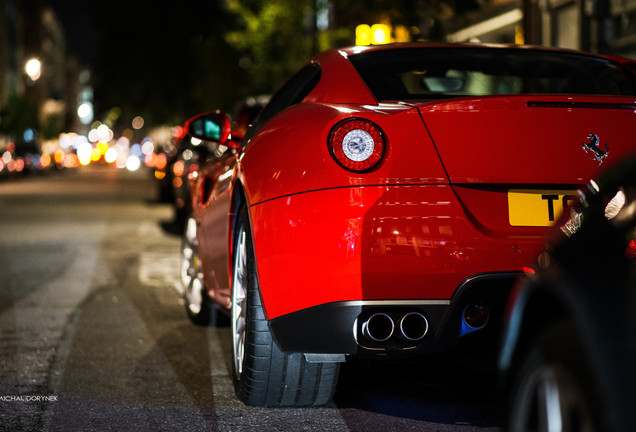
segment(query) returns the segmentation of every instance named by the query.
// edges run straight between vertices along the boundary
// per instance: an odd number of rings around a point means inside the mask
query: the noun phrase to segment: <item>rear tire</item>
[[[592,385],[590,369],[586,362],[583,349],[576,337],[576,332],[569,322],[558,322],[543,330],[533,342],[516,376],[508,412],[506,430],[512,432],[524,432],[540,430],[553,430],[554,425],[560,425],[560,431],[592,431],[599,430],[598,402],[595,398],[596,393]]]
[[[234,245],[232,287],[232,308],[231,312],[233,380],[237,397],[247,405],[277,407],[321,406],[330,402],[337,384],[339,369],[339,363],[308,363],[303,353],[283,353],[274,341],[264,314],[259,289],[249,221],[244,206],[238,214]]]

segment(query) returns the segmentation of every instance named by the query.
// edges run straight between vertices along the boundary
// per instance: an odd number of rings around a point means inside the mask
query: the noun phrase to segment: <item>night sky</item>
[[[112,0],[108,2],[88,2],[77,0],[49,0],[65,29],[68,46],[92,71],[96,108],[98,112],[117,106],[130,116],[141,114],[158,122],[175,121],[180,117],[202,108],[200,102],[193,102],[192,95],[196,92],[197,78],[193,69],[196,58],[205,57],[206,40],[221,40],[229,20],[221,1],[206,1],[184,0],[177,2],[161,2],[146,0]]]

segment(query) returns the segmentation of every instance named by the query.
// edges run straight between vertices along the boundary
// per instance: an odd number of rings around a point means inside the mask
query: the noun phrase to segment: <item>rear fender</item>
[[[376,106],[340,105],[301,103],[288,108],[268,122],[247,144],[240,158],[244,175],[243,184],[251,205],[277,198],[311,191],[354,186],[404,184],[447,184],[447,178],[436,151],[416,108],[394,104],[384,104]],[[364,173],[353,173],[341,167],[331,155],[328,145],[329,134],[333,127],[342,120],[355,117],[370,120],[378,126],[386,136],[387,148],[383,159],[374,170]]]

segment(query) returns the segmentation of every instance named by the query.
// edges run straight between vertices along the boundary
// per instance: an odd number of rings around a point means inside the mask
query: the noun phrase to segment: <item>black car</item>
[[[636,429],[636,156],[625,160],[588,185],[554,231],[546,248],[513,291],[507,308],[507,320],[499,362],[500,385],[505,431],[632,431]]]

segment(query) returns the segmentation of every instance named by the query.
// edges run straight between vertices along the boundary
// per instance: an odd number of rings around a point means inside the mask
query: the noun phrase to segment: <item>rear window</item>
[[[434,99],[447,97],[528,94],[624,95],[631,96],[636,94],[635,77],[618,63],[589,56],[565,53],[556,53],[517,49],[424,48],[420,49],[398,49],[363,53],[350,56],[351,62],[378,100],[405,100]]]

